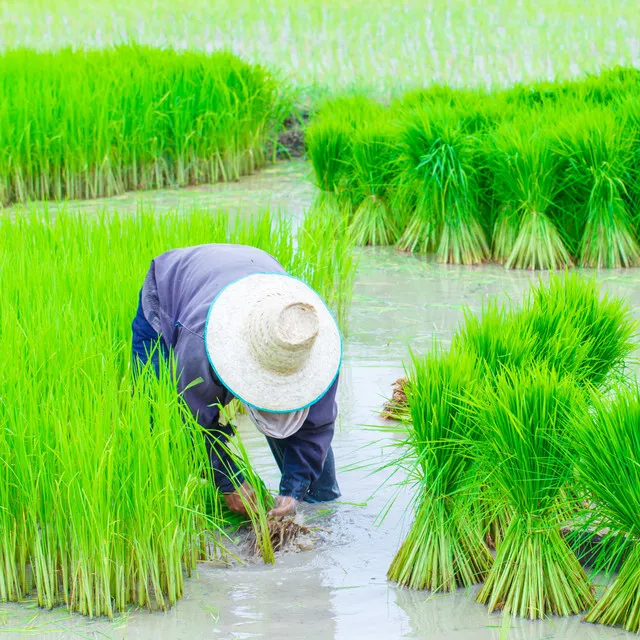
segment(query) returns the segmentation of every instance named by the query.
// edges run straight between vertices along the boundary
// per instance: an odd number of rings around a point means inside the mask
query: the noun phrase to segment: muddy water
[[[340,503],[302,507],[308,518],[325,530],[313,551],[281,555],[269,568],[257,562],[225,569],[202,563],[197,576],[187,581],[185,597],[167,614],[132,612],[113,623],[87,620],[60,610],[44,613],[31,606],[3,605],[0,609],[0,629],[6,637],[99,637],[147,639],[164,638],[294,639],[329,640],[417,638],[434,639],[525,640],[545,638],[587,640],[634,637],[619,630],[583,624],[578,617],[532,622],[492,615],[473,601],[473,592],[439,596],[399,589],[385,582],[385,572],[408,523],[404,514],[409,494],[390,485],[378,490],[384,477],[370,470],[388,460],[391,437],[372,427],[384,424],[377,415],[392,382],[399,376],[409,346],[416,350],[428,349],[434,336],[447,341],[461,318],[464,304],[477,311],[489,296],[519,300],[536,274],[506,271],[498,267],[448,267],[388,250],[363,250],[361,255],[339,394],[340,416],[334,445],[343,495]],[[598,273],[607,290],[628,298],[636,315],[640,318],[640,269]],[[246,424],[243,431],[256,465],[270,487],[276,487],[278,478],[265,441]],[[378,516],[395,500],[383,522]]]

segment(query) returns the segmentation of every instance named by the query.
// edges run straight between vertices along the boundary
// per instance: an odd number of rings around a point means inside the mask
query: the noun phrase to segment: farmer
[[[167,251],[153,260],[141,290],[138,309],[132,325],[134,362],[143,366],[150,358],[157,375],[160,357],[175,356],[179,376],[178,387],[189,408],[206,433],[205,439],[216,486],[223,492],[227,506],[234,512],[245,514],[244,499],[250,503],[255,497],[253,489],[241,476],[223,444],[233,433],[233,427],[220,425],[218,404],[225,406],[235,397],[239,399],[256,428],[265,435],[281,474],[279,494],[269,515],[278,517],[293,513],[299,501],[316,502],[333,500],[340,496],[331,444],[337,412],[336,389],[341,357],[341,338],[336,323],[318,294],[299,280],[287,275],[281,265],[270,255],[258,249],[239,245],[210,244]]]

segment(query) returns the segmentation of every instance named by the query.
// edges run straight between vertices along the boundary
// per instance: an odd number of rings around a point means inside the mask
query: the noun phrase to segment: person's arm
[[[283,454],[281,467],[282,473],[279,494],[284,497],[291,497],[297,501],[301,501],[305,496],[311,484],[320,477],[333,438],[337,413],[336,397],[337,379],[324,397],[310,408],[306,421],[299,431],[293,435],[278,441]]]
[[[205,431],[205,441],[210,462],[213,472],[214,482],[218,489],[226,494],[232,493],[245,481],[228,452],[225,445],[233,434],[232,425],[220,425],[218,403],[225,406],[231,398],[227,390],[215,378],[206,355],[203,338],[181,326],[174,350],[179,377],[178,387],[184,400],[195,418]]]

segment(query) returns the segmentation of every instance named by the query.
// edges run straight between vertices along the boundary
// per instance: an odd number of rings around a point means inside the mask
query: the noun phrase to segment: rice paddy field
[[[7,637],[248,638],[602,639],[636,637],[640,630],[640,394],[638,387],[640,333],[640,18],[634,2],[475,0],[444,2],[299,0],[169,3],[4,0],[0,5],[0,632]],[[260,495],[244,521],[230,514],[214,485],[202,430],[177,396],[179,362],[134,372],[131,362],[131,325],[150,260],[167,249],[210,242],[248,244],[269,252],[325,298],[345,337],[334,443],[342,496],[337,502],[300,505],[298,518],[279,525],[266,516],[280,478],[266,442],[234,404],[225,415],[238,429],[229,453]]]
[[[101,48],[131,40],[148,45],[209,52],[225,48],[251,61],[280,69],[313,94],[341,91],[363,91],[379,96],[388,96],[409,88],[420,88],[433,83],[461,86],[504,86],[516,83],[571,77],[617,65],[634,66],[640,61],[639,22],[636,3],[632,0],[609,3],[598,0],[569,0],[565,2],[522,0],[454,0],[450,2],[403,0],[398,2],[366,0],[345,5],[337,0],[269,0],[260,4],[254,0],[239,0],[232,2],[197,0],[185,8],[166,0],[155,0],[151,3],[118,1],[81,3],[76,0],[6,0],[0,8],[0,47],[25,46],[43,51],[71,46]]]

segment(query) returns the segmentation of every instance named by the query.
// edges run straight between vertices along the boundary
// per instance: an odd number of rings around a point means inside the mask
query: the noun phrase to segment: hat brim
[[[326,394],[338,375],[342,357],[342,343],[340,333],[335,320],[322,299],[314,290],[300,280],[286,274],[272,273],[260,273],[244,277],[228,285],[216,296],[210,307],[205,328],[205,349],[212,368],[220,381],[237,399],[261,411],[285,413],[302,410],[314,404]],[[261,365],[252,354],[248,332],[248,321],[252,310],[266,298],[280,295],[284,299],[313,305],[318,313],[319,329],[308,359],[303,367],[294,373],[288,375],[280,374]]]

